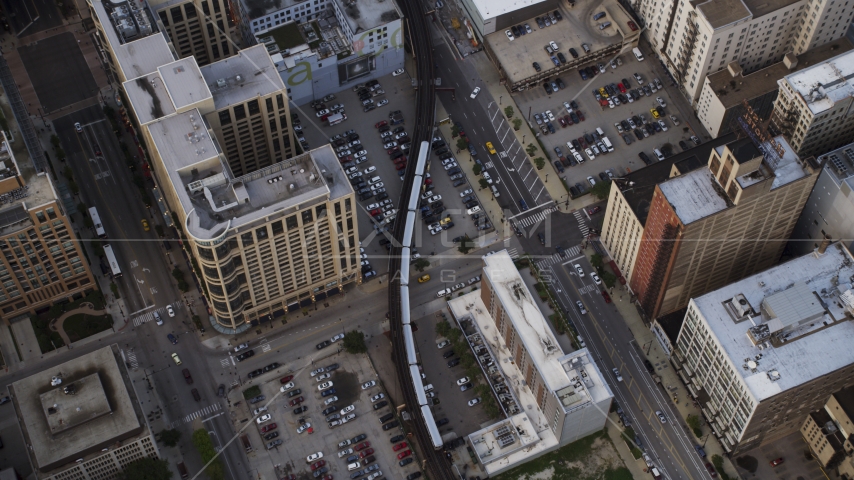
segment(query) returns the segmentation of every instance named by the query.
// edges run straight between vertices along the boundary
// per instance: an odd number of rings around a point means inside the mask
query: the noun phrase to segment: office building
[[[565,355],[507,251],[503,250],[483,258],[484,266],[480,289],[447,301],[452,316],[467,334],[467,339],[481,359],[481,366],[497,401],[506,418],[469,435],[469,442],[486,472],[493,476],[603,429],[614,396],[586,348]],[[493,362],[484,362],[486,354]]]
[[[689,173],[706,165],[713,149],[718,148],[736,139],[735,134],[728,134],[669,157],[664,160],[626,174],[623,179],[616,181],[610,191],[601,231],[600,240],[619,271],[618,275],[627,280],[632,278],[640,244],[648,218],[652,199],[658,184],[664,182],[673,177]]]
[[[81,479],[104,480],[114,478],[127,464],[143,458],[159,456],[155,440],[147,425],[145,416],[125,366],[121,351],[115,343],[12,383],[9,389],[28,457],[37,479],[54,480]]]
[[[804,440],[809,446],[813,456],[825,470],[835,470],[837,475],[842,478],[854,478],[854,431],[852,431],[854,418],[854,388],[848,387],[832,394],[822,408],[808,414],[801,428],[801,433]]]
[[[779,92],[771,119],[773,127],[786,136],[793,149],[801,156],[818,155],[854,141],[854,115],[849,114],[854,102],[854,51],[849,51],[795,73],[789,74],[778,81]]]
[[[849,250],[854,248],[854,201],[849,194],[854,188],[854,142],[817,157],[817,163],[823,167],[809,198],[792,233],[787,250],[789,254],[797,256],[806,254],[818,248],[824,238],[842,242]]]
[[[277,2],[271,2],[264,0],[235,0],[242,18],[241,24],[246,26],[249,41],[254,41],[255,35],[261,32],[270,30],[288,23],[306,23],[323,17],[324,12],[329,8],[333,8],[331,4],[334,0],[288,0]]]
[[[809,413],[821,409],[831,394],[854,384],[854,322],[850,321],[854,308],[854,258],[842,244],[825,244],[816,251],[691,299],[689,303],[672,361],[690,393],[700,405],[702,414],[726,453],[735,456],[798,431]]]
[[[241,49],[242,41],[239,30],[235,22],[238,12],[233,4],[234,0],[147,0],[158,21],[160,26],[179,58],[194,57],[199,65],[203,66],[234,55]]]
[[[797,55],[844,36],[854,13],[854,5],[838,4],[833,0],[784,0],[773,2],[758,0],[709,0],[702,2],[693,2],[686,0],[640,0],[634,2],[635,10],[644,19],[647,29],[645,33],[652,46],[693,106],[696,102],[705,82],[705,76],[723,69],[735,61],[747,74],[780,61],[787,52]]]
[[[744,114],[743,104],[745,100],[760,119],[769,119],[778,93],[778,80],[793,72],[799,71],[826,60],[843,52],[851,50],[854,46],[848,39],[843,37],[797,56],[792,53],[784,55],[783,60],[751,73],[745,73],[742,67],[736,62],[732,62],[724,69],[708,74],[705,78],[696,109],[697,116],[710,135],[713,137],[732,132],[738,117]]]
[[[0,253],[0,317],[8,321],[25,320],[30,315],[46,312],[52,305],[79,299],[97,288],[89,263],[83,253],[81,244],[67,216],[49,174],[37,172],[28,158],[18,162],[4,132],[0,146]]]
[[[289,96],[294,103],[301,104],[336,93],[353,85],[384,76],[404,67],[405,56],[403,34],[403,18],[395,3],[383,0],[367,0],[357,3],[344,4],[336,0],[330,0],[324,10],[273,26],[255,33],[258,42],[265,45],[287,89]]]
[[[751,137],[742,138],[712,150],[707,166],[658,184],[652,197],[646,222],[629,285],[646,314],[652,318],[674,311],[687,305],[690,299],[776,264],[780,258],[789,237],[818,176],[814,163],[801,160],[780,136],[763,142],[764,156]]]

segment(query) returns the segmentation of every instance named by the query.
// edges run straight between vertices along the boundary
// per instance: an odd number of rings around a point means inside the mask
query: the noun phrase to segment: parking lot
[[[404,460],[413,456],[410,445],[394,447],[404,441],[401,429],[392,415],[381,424],[380,418],[392,414],[393,410],[367,356],[344,354],[335,358],[322,361],[306,370],[290,373],[272,370],[259,376],[262,399],[249,399],[240,406],[253,424],[245,430],[256,453],[250,456],[250,460],[281,464],[289,479],[313,477],[320,478],[330,475],[336,478],[369,478],[378,472],[372,479],[387,478],[402,479],[418,471],[418,462]]]
[[[340,92],[324,104],[330,109],[336,105],[342,105],[348,118],[338,125],[328,126],[317,117],[315,107],[309,104],[300,106],[301,132],[310,147],[332,142],[334,148],[340,148],[345,159],[343,164],[354,185],[360,205],[358,219],[361,239],[366,256],[365,273],[373,271],[379,276],[387,274],[386,247],[377,234],[380,230],[389,229],[387,217],[396,217],[402,181],[400,175],[402,168],[410,160],[408,151],[394,152],[401,146],[398,136],[408,134],[407,127],[414,119],[414,92],[411,88],[408,73],[397,76],[387,76],[380,79],[376,88],[385,92],[370,98],[378,105],[385,98],[389,103],[365,113],[357,92],[350,89]],[[466,213],[468,209],[480,203],[476,191],[457,164],[452,139],[436,138],[429,168],[431,195],[425,196],[421,206],[428,207],[415,227],[414,244],[417,252],[424,255],[453,248],[453,239],[468,234],[471,238],[494,227],[483,212]],[[441,227],[433,235],[430,226]],[[439,157],[444,148],[444,163]],[[360,151],[365,151],[364,157],[357,156]],[[357,141],[358,145],[350,146],[351,141]],[[400,116],[391,116],[398,111]]]
[[[615,68],[603,61],[605,71],[583,81],[577,70],[560,77],[564,87],[550,94],[541,86],[513,95],[521,112],[531,112],[529,123],[534,132],[542,132],[534,114],[539,114],[543,128],[547,126],[543,120],[544,112],[551,111],[555,120],[549,120],[555,132],[540,133],[538,137],[549,157],[550,168],[572,186],[579,184],[586,190],[590,187],[587,177],[592,177],[597,183],[607,169],[616,177],[645,166],[638,154],[643,151],[653,162],[657,160],[653,150],[658,147],[666,154],[668,144],[672,153],[683,152],[680,141],[687,147],[693,147],[690,137],[695,134],[681,112],[691,110],[687,105],[674,105],[674,101],[684,102],[681,95],[671,86],[667,77],[659,74],[656,60],[648,58],[639,63],[630,51],[619,56],[622,63]],[[657,77],[664,88],[618,105],[602,106],[592,92],[611,84],[618,87],[627,79],[630,91],[647,86]],[[591,152],[595,158],[591,161],[583,149],[578,151],[584,161],[579,165],[565,144],[574,139],[579,141],[587,135],[587,143],[597,127],[601,128],[615,150],[604,155]],[[615,124],[640,115],[650,125],[654,119],[649,109],[660,106],[658,96],[665,103],[663,120],[668,130],[642,133],[646,130],[619,132]],[[585,119],[563,125],[560,120],[571,114],[563,104],[574,100],[580,111]],[[553,163],[559,159],[554,147],[559,147],[566,160],[563,173]],[[643,81],[641,86],[634,77],[637,72]],[[670,119],[671,114],[680,122],[678,126]],[[629,137],[630,145],[622,136]]]

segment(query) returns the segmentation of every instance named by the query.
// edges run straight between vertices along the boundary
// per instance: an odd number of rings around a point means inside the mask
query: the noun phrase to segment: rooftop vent
[[[769,380],[774,381],[778,381],[781,377],[781,376],[779,372],[775,370],[772,370],[767,373]]]
[[[241,75],[239,73],[235,78],[237,82],[242,82],[242,80],[243,80]]]
[[[290,185],[289,183],[289,190],[294,190],[296,188],[295,184],[291,183]]]
[[[743,294],[739,293],[732,299],[732,303],[734,308],[740,317],[753,313],[753,309],[746,298]]]
[[[219,78],[221,79],[217,79],[216,83],[218,88],[225,88],[227,85],[227,83],[225,79],[223,78]]]

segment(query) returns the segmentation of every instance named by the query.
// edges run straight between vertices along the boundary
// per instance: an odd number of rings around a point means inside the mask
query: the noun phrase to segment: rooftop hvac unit
[[[503,436],[498,439],[501,448],[505,448],[515,443],[516,439],[513,435],[505,435],[507,436]]]
[[[227,83],[225,79],[223,78],[219,78],[221,79],[217,79],[216,82],[218,88],[225,88],[227,85]]]
[[[289,183],[289,190],[294,190],[295,188],[295,184],[291,183],[290,185]]]

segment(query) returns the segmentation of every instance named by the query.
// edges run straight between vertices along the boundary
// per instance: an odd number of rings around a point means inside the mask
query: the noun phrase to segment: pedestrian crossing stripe
[[[216,403],[209,406],[188,415],[183,418],[183,423],[188,423],[192,421],[197,418],[213,413],[220,409],[219,403]]]
[[[227,368],[231,366],[232,364],[229,356],[228,358],[221,359],[221,365],[224,367],[222,368]]]
[[[517,248],[511,248],[506,250],[512,259],[516,259],[519,257],[518,250]]]
[[[561,263],[566,259],[575,257],[581,250],[580,246],[574,246],[574,247],[564,250],[564,255],[562,256],[557,253],[546,259],[540,260],[537,264],[540,269],[545,269],[557,263]]]
[[[558,209],[555,207],[542,210],[542,211],[528,217],[522,219],[516,220],[516,224],[523,227],[527,227],[535,224],[544,220],[546,217]]]
[[[262,352],[266,352],[270,350],[271,348],[270,344],[268,343],[264,343],[266,344],[261,345]]]
[[[132,369],[136,370],[139,366],[136,356],[133,349],[129,348],[125,353],[127,360],[130,365]]]
[[[154,320],[154,312],[157,312],[163,318],[168,316],[166,312],[166,306],[162,307],[162,308],[144,313],[133,318],[133,322],[135,327],[139,326],[150,321]],[[171,304],[174,310],[180,310],[184,303],[180,301],[176,301]]]

